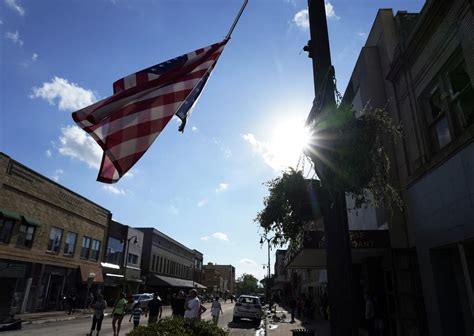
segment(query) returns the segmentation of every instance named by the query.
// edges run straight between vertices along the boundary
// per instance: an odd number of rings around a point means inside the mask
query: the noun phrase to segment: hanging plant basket
[[[401,137],[401,127],[394,125],[388,113],[385,109],[366,106],[360,112],[361,116],[357,118],[349,105],[341,104],[337,108],[321,118],[313,126],[314,135],[317,139],[309,152],[315,154],[310,156],[322,172],[320,177],[323,182],[323,186],[331,193],[341,192],[350,193],[356,198],[356,208],[368,203],[366,196],[368,190],[373,196],[373,200],[375,207],[384,204],[390,206],[394,204],[401,207],[401,199],[391,184],[390,169],[390,159],[387,148]]]

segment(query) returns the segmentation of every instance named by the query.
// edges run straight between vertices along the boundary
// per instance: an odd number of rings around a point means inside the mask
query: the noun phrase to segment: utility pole
[[[356,335],[357,330],[353,310],[355,300],[354,295],[352,277],[352,262],[345,196],[344,192],[333,193],[327,192],[331,187],[325,186],[325,176],[336,173],[323,163],[312,151],[310,156],[315,165],[315,169],[321,179],[323,194],[322,211],[324,222],[328,279],[328,293],[330,312],[331,336],[340,336]],[[313,107],[308,117],[307,124],[311,125],[312,121],[321,114],[335,107],[334,84],[333,80],[334,72],[331,62],[327,24],[324,0],[308,0],[310,31],[310,41],[305,49],[309,53],[309,57],[312,58],[315,95]]]

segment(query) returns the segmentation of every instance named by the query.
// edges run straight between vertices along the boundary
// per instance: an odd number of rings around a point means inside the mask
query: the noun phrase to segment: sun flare
[[[270,143],[271,149],[275,156],[275,158],[283,169],[290,167],[296,167],[300,156],[308,145],[310,140],[310,134],[307,128],[305,128],[304,121],[295,119],[296,120],[288,120],[277,125],[274,129],[273,136]]]

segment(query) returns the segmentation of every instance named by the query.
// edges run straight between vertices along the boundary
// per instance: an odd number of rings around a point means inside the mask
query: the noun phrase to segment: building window
[[[35,226],[30,224],[26,222],[22,222],[20,226],[17,241],[17,246],[29,248],[31,248],[33,243],[34,235],[36,228]]]
[[[137,265],[138,263],[138,255],[137,255],[130,253],[128,255],[127,263],[130,264]]]
[[[77,234],[73,232],[67,232],[65,241],[64,250],[64,254],[69,256],[73,256],[74,254],[77,237]]]
[[[60,248],[61,238],[62,238],[63,230],[59,228],[55,227],[52,227],[50,231],[49,242],[48,240],[47,250],[51,252],[59,252]]]
[[[123,256],[124,246],[123,242],[118,239],[111,237],[108,238],[108,239],[106,255],[106,262],[109,263],[117,265],[121,265],[122,264]]]
[[[432,85],[424,96],[423,105],[424,114],[430,139],[431,149],[433,153],[439,152],[463,132],[463,129],[474,123],[474,92],[470,78],[466,70],[466,65],[462,58],[461,52],[451,62],[446,65],[444,70],[440,74],[436,76]]]
[[[91,238],[84,236],[82,240],[81,252],[80,256],[87,259],[89,258],[91,241]]]
[[[101,242],[98,240],[94,240],[93,238],[91,246],[91,254],[90,259],[98,261],[99,259],[100,254],[100,250]]]
[[[14,222],[14,220],[4,217],[0,217],[0,243],[9,243],[13,226]]]

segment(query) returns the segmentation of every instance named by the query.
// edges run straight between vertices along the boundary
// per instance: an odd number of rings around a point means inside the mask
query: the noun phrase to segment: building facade
[[[194,277],[199,273],[196,269],[196,265],[202,262],[202,254],[183,245],[172,238],[153,228],[138,228],[144,235],[141,266],[143,275],[146,275],[146,280],[145,289],[151,291],[158,291],[165,301],[170,302],[172,293],[179,289],[187,289],[191,288],[206,289],[201,283],[194,281]]]
[[[420,267],[421,284],[430,335],[472,335],[474,331],[474,242],[474,88],[474,13],[472,1],[454,0],[450,1],[428,1],[409,29],[399,34],[399,42],[387,75],[397,108],[391,110],[393,118],[404,125],[405,133],[402,143],[397,147],[396,154],[399,179],[407,206],[406,215],[410,245],[416,247],[417,260]]]
[[[65,296],[76,293],[79,306],[85,304],[88,291],[100,291],[103,283],[102,268],[99,261],[103,258],[105,244],[111,213],[106,209],[46,178],[0,152],[0,275],[2,286],[0,286],[1,308],[3,314],[65,309]]]
[[[231,294],[235,294],[235,267],[231,265],[221,265],[209,262],[208,264],[203,266],[204,270],[206,274],[206,279],[208,279],[208,274],[218,274],[222,279],[222,283],[219,283],[220,288],[218,289],[223,293],[227,292]],[[217,286],[217,283],[213,284]]]

